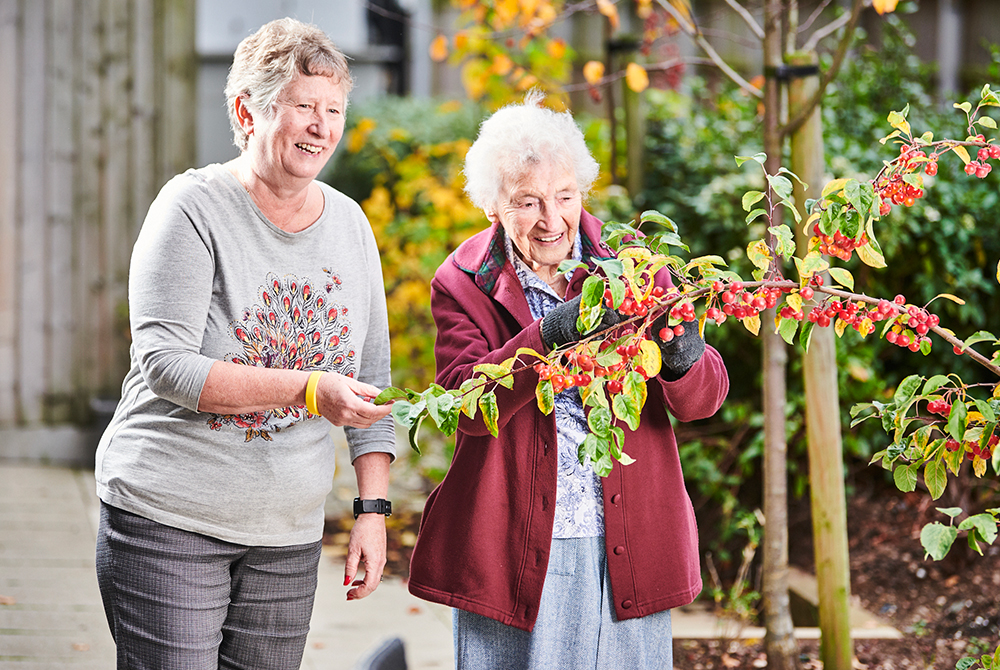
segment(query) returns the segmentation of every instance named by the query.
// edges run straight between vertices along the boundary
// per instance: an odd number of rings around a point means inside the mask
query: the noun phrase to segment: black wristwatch
[[[386,517],[391,516],[391,501],[383,499],[365,499],[355,498],[353,508],[354,518],[357,519],[360,514],[369,513],[384,514]]]

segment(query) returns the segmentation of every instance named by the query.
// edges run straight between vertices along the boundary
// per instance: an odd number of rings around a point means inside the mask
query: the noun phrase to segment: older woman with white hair
[[[650,668],[672,668],[670,609],[691,602],[701,589],[695,518],[684,484],[670,416],[685,422],[714,415],[728,393],[728,376],[719,354],[704,343],[694,325],[669,342],[660,342],[663,364],[660,375],[648,381],[648,396],[637,431],[627,431],[628,452],[637,463],[617,467],[603,480],[577,458],[578,446],[587,432],[587,416],[576,387],[557,394],[554,414],[543,416],[535,403],[536,372],[514,374],[513,389],[498,388],[499,434],[495,439],[481,422],[461,417],[452,467],[427,501],[411,563],[409,589],[414,595],[454,607],[454,636],[457,667],[478,670],[496,668]],[[523,104],[505,107],[485,121],[466,159],[467,192],[492,225],[463,243],[438,270],[431,284],[432,309],[438,330],[435,349],[438,384],[457,389],[481,363],[500,363],[526,346],[542,353],[582,338],[575,326],[583,281],[611,251],[601,243],[601,223],[581,206],[599,171],[572,116],[542,108],[539,94],[530,94]],[[567,274],[558,268],[568,258],[588,264]],[[600,329],[616,325],[620,315],[606,310]],[[663,271],[656,280],[666,287],[670,277]]]
[[[132,365],[123,383],[121,401],[97,451],[96,474],[101,516],[97,552],[98,577],[121,668],[205,670],[218,668],[297,669],[302,659],[316,588],[327,494],[331,490],[335,464],[331,425],[344,426],[359,490],[345,571],[346,599],[363,598],[377,588],[385,561],[385,500],[396,438],[388,408],[368,402],[390,383],[387,315],[379,258],[372,229],[358,204],[316,178],[341,139],[352,80],[344,56],[320,29],[288,18],[268,23],[238,46],[225,91],[239,156],[228,163],[191,170],[170,180],[151,205],[133,250],[129,281]],[[354,580],[360,564],[365,568],[364,580]]]

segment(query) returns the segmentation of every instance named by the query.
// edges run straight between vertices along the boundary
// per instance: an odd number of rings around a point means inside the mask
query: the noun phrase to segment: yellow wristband
[[[312,414],[317,416],[321,416],[320,412],[316,404],[316,391],[320,377],[326,372],[324,371],[315,371],[310,374],[307,382],[305,394],[306,406],[307,410]]]

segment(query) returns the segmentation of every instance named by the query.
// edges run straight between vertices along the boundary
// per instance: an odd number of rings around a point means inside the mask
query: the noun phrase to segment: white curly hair
[[[542,106],[544,95],[541,91],[533,90],[526,95],[523,103],[508,105],[497,111],[482,123],[478,137],[467,152],[464,168],[466,181],[465,190],[474,205],[488,213],[495,211],[506,196],[509,189],[537,164],[548,162],[573,171],[581,194],[586,197],[598,175],[599,166],[587,147],[581,130],[569,112],[557,112]]]

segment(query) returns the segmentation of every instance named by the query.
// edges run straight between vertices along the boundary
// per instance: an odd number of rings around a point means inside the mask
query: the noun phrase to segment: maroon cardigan
[[[549,557],[556,499],[557,443],[554,413],[546,416],[537,409],[534,392],[538,374],[528,371],[514,375],[514,389],[498,388],[499,438],[492,438],[481,419],[460,418],[453,461],[444,481],[428,496],[410,566],[409,591],[420,598],[477,613],[530,632],[537,615]],[[627,467],[616,463],[611,474],[602,480],[607,558],[617,617],[624,620],[691,603],[702,588],[695,516],[685,485],[668,411],[680,422],[706,418],[717,412],[728,391],[728,375],[718,352],[707,346],[704,355],[683,378],[669,383],[655,377],[648,382],[649,393],[637,432],[626,431],[625,451],[637,461]],[[523,290],[503,249],[503,239],[495,225],[464,242],[438,270],[431,284],[432,310],[438,332],[435,348],[438,384],[453,389],[472,376],[475,364],[503,362],[523,346],[545,353],[538,321],[532,319]],[[580,228],[585,258],[613,255],[600,241],[600,220],[583,211]],[[580,268],[570,281],[567,298],[579,294],[587,272]]]

